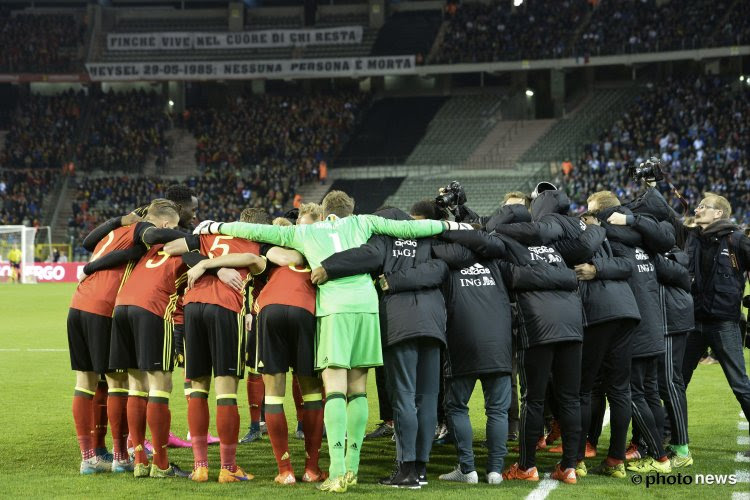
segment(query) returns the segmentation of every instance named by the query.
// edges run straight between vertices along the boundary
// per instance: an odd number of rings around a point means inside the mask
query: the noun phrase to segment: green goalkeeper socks
[[[346,452],[346,470],[352,472],[357,476],[360,459],[360,454],[367,424],[369,411],[367,398],[365,393],[351,395],[346,409],[347,417],[347,434],[348,440]]]
[[[344,475],[346,471],[345,466],[345,449],[347,426],[347,411],[346,396],[341,393],[328,393],[326,396],[326,401],[324,409],[324,421],[326,429],[330,460],[329,474],[331,478],[336,478]]]
[[[685,445],[672,445],[671,448],[676,454],[677,455],[681,457],[687,457],[689,454],[689,449],[687,444],[683,444]]]

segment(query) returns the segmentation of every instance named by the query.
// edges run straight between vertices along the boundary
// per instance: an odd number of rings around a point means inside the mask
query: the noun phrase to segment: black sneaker
[[[743,452],[743,456],[747,458],[750,458],[750,450]]]
[[[382,478],[378,480],[378,484],[385,486],[391,486],[393,480],[398,474],[400,470],[400,465],[398,461],[394,461],[393,468],[390,475],[386,477]]]
[[[378,438],[389,437],[394,434],[393,423],[384,421],[379,424],[375,430],[365,436],[365,439],[374,439]]]
[[[417,461],[415,464],[415,470],[417,474],[420,486],[427,486],[428,482],[426,474],[426,463]]]
[[[400,467],[395,470],[391,477],[382,479],[379,483],[385,486],[389,486],[397,488],[412,489],[420,489],[421,487],[414,465],[414,462],[403,462]]]
[[[184,478],[188,478],[190,475],[190,473],[180,468],[176,463],[172,462],[171,461],[169,465],[172,467],[172,468],[176,477]]]

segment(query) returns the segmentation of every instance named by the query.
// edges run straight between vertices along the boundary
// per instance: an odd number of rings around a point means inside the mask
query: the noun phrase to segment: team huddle
[[[72,300],[67,323],[71,365],[76,374],[73,415],[82,457],[81,474],[109,471],[158,478],[181,475],[168,458],[172,372],[184,360],[190,438],[194,459],[191,481],[208,482],[209,390],[214,378],[221,465],[218,482],[246,481],[254,478],[235,463],[240,423],[236,390],[246,371],[263,375],[265,421],[278,467],[277,484],[295,484],[283,404],[290,367],[300,384],[306,457],[301,481],[320,483],[321,491],[343,492],[357,484],[360,456],[368,418],[367,377],[370,368],[383,366],[389,402],[393,409],[397,467],[380,485],[417,489],[427,484],[427,469],[440,405],[455,439],[459,466],[440,480],[478,483],[468,405],[476,380],[482,381],[487,419],[487,483],[499,484],[504,480],[539,480],[534,454],[544,430],[544,406],[551,401],[562,438],[562,457],[551,477],[572,485],[587,474],[587,445],[597,441],[596,420],[601,431],[600,401],[592,403],[592,393],[605,395],[611,407],[611,438],[607,456],[592,472],[620,479],[629,471],[667,473],[694,463],[688,447],[686,384],[707,344],[712,347],[746,415],[750,416],[750,382],[745,371],[739,327],[741,298],[750,259],[750,239],[727,220],[731,208],[725,199],[709,192],[696,210],[695,229],[684,226],[658,192],[652,189],[625,207],[612,192],[593,193],[583,217],[569,217],[567,196],[544,182],[531,195],[508,193],[500,210],[490,218],[478,217],[465,207],[465,195],[458,195],[450,217],[432,200],[417,202],[409,213],[386,207],[371,215],[353,215],[354,200],[341,191],[330,191],[320,205],[305,204],[295,216],[271,220],[263,209],[245,209],[237,222],[204,221],[187,233],[198,202],[184,187],[130,214],[107,221],[89,234],[83,244],[92,253]],[[518,462],[506,467],[508,421],[517,364],[522,396]],[[111,456],[104,447],[94,402],[106,378],[106,413],[114,442]],[[317,462],[325,428],[330,464],[326,473]],[[627,431],[632,419],[634,436],[626,457]],[[150,430],[153,456],[146,450],[146,427]],[[665,449],[665,428],[671,442]]]

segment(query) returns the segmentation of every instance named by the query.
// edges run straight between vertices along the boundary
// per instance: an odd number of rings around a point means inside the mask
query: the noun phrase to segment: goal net
[[[36,283],[36,276],[34,272],[34,261],[36,228],[18,225],[0,226],[0,282],[6,282],[13,281],[23,283]]]

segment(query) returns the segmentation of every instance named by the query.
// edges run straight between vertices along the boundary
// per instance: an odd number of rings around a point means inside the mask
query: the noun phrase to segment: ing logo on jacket
[[[392,254],[392,256],[396,258],[401,257],[407,257],[412,258],[416,257],[416,250],[417,244],[416,240],[412,240],[396,239],[394,242],[394,247]]]
[[[497,285],[494,279],[490,274],[490,270],[478,263],[459,271],[463,275],[475,276],[471,278],[460,278],[461,287],[470,287],[493,286]]]
[[[562,258],[556,254],[553,248],[542,245],[543,246],[532,246],[527,248],[530,250],[530,256],[532,261],[545,261],[551,264],[556,263],[562,263]]]

